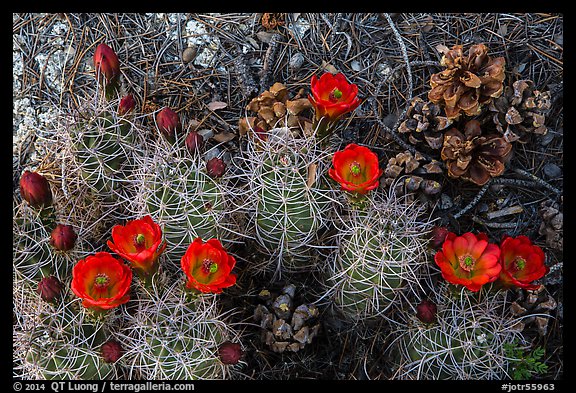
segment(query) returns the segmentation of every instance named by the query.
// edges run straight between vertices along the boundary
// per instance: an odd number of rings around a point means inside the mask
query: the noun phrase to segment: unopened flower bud
[[[118,112],[120,116],[124,115],[132,111],[135,107],[136,103],[132,95],[130,93],[121,99],[121,100],[119,104]]]
[[[218,352],[219,357],[222,363],[232,365],[237,364],[242,356],[243,352],[240,344],[227,341],[220,345]]]
[[[434,250],[437,250],[441,248],[449,232],[449,231],[446,227],[440,226],[436,226],[432,229],[429,244]]]
[[[102,345],[101,350],[101,354],[103,358],[106,363],[114,363],[122,356],[124,351],[120,343],[115,340],[111,339]]]
[[[63,251],[69,251],[74,247],[77,237],[76,233],[71,225],[59,224],[51,232],[50,244],[58,250]]]
[[[174,141],[176,132],[181,132],[181,125],[180,120],[178,114],[168,107],[164,107],[157,115],[156,120],[158,127],[159,131],[170,141]]]
[[[62,283],[54,276],[50,276],[48,277],[44,277],[39,283],[37,288],[37,292],[45,302],[51,302],[57,299],[60,295],[63,289]]]
[[[416,308],[417,314],[418,319],[424,323],[433,323],[436,319],[437,305],[432,302],[425,299],[420,302]]]
[[[215,157],[207,161],[206,166],[206,170],[208,175],[213,178],[218,178],[224,175],[226,169],[226,165],[223,160],[217,157]]]
[[[111,82],[120,75],[120,66],[118,58],[116,54],[111,47],[101,42],[96,49],[94,56],[94,66],[96,70],[98,76],[104,76],[107,83]]]
[[[52,204],[52,193],[47,179],[43,176],[35,172],[25,171],[20,178],[20,193],[23,199],[25,199],[32,207],[37,208],[46,207]]]
[[[204,143],[204,139],[202,135],[195,131],[190,131],[185,140],[185,144],[190,153],[192,153],[192,154],[201,149]]]

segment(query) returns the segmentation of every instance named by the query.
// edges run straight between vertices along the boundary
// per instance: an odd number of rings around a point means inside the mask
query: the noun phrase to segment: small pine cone
[[[241,118],[239,122],[239,129],[240,135],[244,135],[257,127],[262,130],[267,131],[274,128],[286,126],[291,127],[298,127],[305,130],[308,134],[311,129],[312,121],[301,116],[301,112],[311,108],[311,104],[307,98],[303,98],[297,95],[292,100],[288,99],[289,95],[288,89],[281,82],[276,82],[269,90],[265,91],[258,96],[252,99],[245,109],[251,112],[255,112],[257,116]]]
[[[261,24],[264,28],[269,30],[274,29],[279,26],[283,26],[285,23],[285,14],[283,13],[263,13],[263,14],[261,18]]]
[[[462,45],[454,45],[451,50],[446,50],[441,60],[441,65],[447,67],[442,71],[432,75],[430,79],[431,89],[428,94],[428,99],[434,103],[442,105],[445,110],[447,118],[454,120],[459,118],[462,113],[468,116],[474,116],[480,114],[482,106],[488,104],[492,99],[501,95],[503,91],[503,82],[505,78],[505,61],[504,57],[491,58],[488,54],[488,47],[482,43],[470,46],[468,53],[464,55]]]
[[[417,96],[413,100],[406,114],[406,120],[401,123],[398,129],[399,132],[408,134],[409,142],[414,145],[425,144],[436,150],[442,148],[443,136],[443,131],[453,122],[445,116],[440,115],[442,110],[440,106],[431,102],[426,102]]]
[[[427,179],[421,176],[432,174],[442,173],[442,170],[436,161],[424,165],[420,165],[424,158],[421,154],[412,155],[408,150],[397,154],[395,157],[390,158],[384,171],[384,177],[383,184],[389,186],[395,183],[396,179],[403,175],[407,175],[403,182],[397,182],[395,188],[396,195],[402,195],[416,191],[420,191],[427,195],[433,195],[439,192],[441,189],[440,183],[432,179]]]
[[[558,304],[542,284],[538,289],[532,290],[525,290],[518,288],[516,291],[517,298],[510,304],[510,308],[513,315],[520,320],[514,330],[522,331],[529,326],[535,326],[540,337],[545,337],[547,333],[549,319],[552,319],[551,312],[555,310]]]
[[[513,146],[503,138],[498,135],[482,135],[482,131],[478,120],[469,120],[464,127],[464,134],[455,128],[448,130],[445,134],[441,157],[446,164],[449,176],[453,178],[461,178],[472,182],[478,185],[483,185],[487,183],[490,178],[499,176],[505,171],[505,164],[508,160]]]
[[[546,239],[545,241],[547,246],[551,248],[563,251],[563,213],[559,211],[559,205],[551,201],[543,201],[539,208],[538,214],[542,220],[538,231],[540,235],[544,235]]]
[[[535,89],[534,81],[529,80],[518,80],[511,86],[506,87],[503,94],[491,102],[488,107],[491,112],[493,112],[492,119],[498,131],[503,134],[504,138],[509,142],[517,142],[524,143],[528,142],[530,135],[545,135],[548,130],[545,124],[546,116],[550,109],[551,105],[550,92],[541,92]]]
[[[307,344],[311,343],[313,339],[318,333],[320,325],[317,321],[319,312],[316,306],[308,304],[302,304],[294,307],[295,286],[291,284],[284,287],[279,295],[273,296],[267,289],[261,292],[260,297],[266,301],[266,305],[260,304],[256,307],[254,314],[255,321],[260,323],[262,330],[262,340],[269,346],[272,351],[279,353],[287,351],[292,352],[296,352],[303,348]]]

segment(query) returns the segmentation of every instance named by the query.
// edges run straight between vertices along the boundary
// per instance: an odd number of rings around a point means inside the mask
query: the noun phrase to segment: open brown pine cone
[[[478,120],[470,120],[465,124],[463,133],[456,128],[452,128],[445,133],[443,147],[441,151],[441,157],[446,164],[448,175],[453,178],[461,178],[472,182],[478,185],[483,185],[487,183],[490,178],[499,176],[505,171],[505,164],[511,156],[512,145],[503,138],[496,134],[482,135],[482,131]]]
[[[444,106],[448,119],[458,119],[462,113],[468,116],[474,116],[480,114],[482,106],[489,103],[492,99],[501,95],[503,91],[503,82],[505,78],[505,61],[504,57],[491,58],[488,54],[488,47],[482,43],[471,46],[467,54],[463,54],[463,45],[455,45],[445,52],[441,60],[441,65],[446,67],[443,71],[433,74],[430,79],[431,89],[428,94],[428,98],[434,103]]]
[[[521,143],[526,143],[529,139],[531,135],[545,135],[548,131],[545,125],[545,116],[549,111],[551,105],[550,92],[541,92],[535,89],[534,81],[528,80],[518,80],[511,86],[506,86],[502,95],[491,102],[488,107],[493,114],[492,119],[498,131],[502,133],[505,139],[509,142],[517,141]]]

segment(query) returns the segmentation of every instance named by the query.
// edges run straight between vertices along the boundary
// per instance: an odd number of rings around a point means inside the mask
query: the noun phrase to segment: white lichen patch
[[[304,18],[302,17],[298,17],[295,21],[288,24],[287,26],[294,34],[294,35],[300,39],[302,39],[311,26],[309,22]]]
[[[198,49],[198,53],[193,62],[193,64],[203,67],[208,67],[212,66],[215,58],[220,46],[220,41],[216,36],[209,33],[204,24],[200,23],[195,20],[191,20],[186,23],[184,37],[188,46],[196,46]]]

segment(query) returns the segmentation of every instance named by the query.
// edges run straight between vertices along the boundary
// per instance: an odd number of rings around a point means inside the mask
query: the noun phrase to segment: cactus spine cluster
[[[505,293],[484,293],[474,294],[464,289],[456,294],[451,293],[444,284],[434,300],[438,302],[437,321],[429,324],[421,323],[412,313],[404,312],[405,323],[398,328],[398,336],[392,351],[396,356],[398,367],[396,373],[397,379],[427,379],[489,380],[511,378],[511,369],[509,360],[505,352],[505,344],[509,344],[517,340],[524,341],[519,330],[515,329],[518,319],[511,316],[505,301]]]
[[[218,346],[228,340],[237,341],[237,333],[227,321],[227,316],[218,311],[214,295],[210,295],[193,298],[186,292],[182,281],[169,279],[164,275],[157,278],[150,289],[146,289],[135,306],[134,312],[126,316],[125,326],[116,336],[124,344],[126,352],[124,356],[125,362],[131,366],[127,376],[130,379],[192,380],[203,379],[223,379],[228,376],[229,368],[221,362],[218,356]]]
[[[316,252],[321,245],[320,239],[322,230],[326,228],[329,212],[330,188],[326,187],[324,165],[326,153],[321,150],[313,137],[297,137],[287,128],[277,128],[270,130],[265,140],[255,138],[247,141],[246,153],[235,163],[246,172],[245,182],[248,188],[246,208],[250,217],[255,239],[262,252],[268,256],[263,265],[252,266],[255,270],[266,271],[272,270],[279,275],[283,272],[310,270],[315,269]]]
[[[129,208],[133,215],[149,214],[162,227],[172,259],[178,269],[180,259],[192,241],[197,237],[207,240],[211,238],[221,239],[225,246],[233,243],[238,236],[235,222],[236,218],[234,200],[228,196],[233,194],[228,187],[228,176],[212,179],[206,172],[206,164],[199,154],[192,154],[183,146],[173,145],[162,139],[151,143],[152,147],[150,151],[139,158],[139,169],[135,174],[134,186],[137,191],[134,201]]]
[[[415,293],[419,288],[419,282],[427,273],[427,234],[430,229],[430,221],[422,219],[423,208],[414,203],[407,203],[390,191],[388,195],[375,194],[367,198],[365,208],[348,207],[336,220],[335,224],[338,229],[334,236],[335,248],[328,259],[325,267],[327,292],[344,315],[353,321],[369,320],[379,316],[386,317],[385,312],[393,305],[401,306],[408,293]]]
[[[18,308],[16,322],[20,328],[15,330],[16,334],[14,349],[19,364],[16,368],[23,378],[44,379],[84,380],[95,379],[101,380],[116,375],[117,370],[114,364],[109,364],[104,361],[100,353],[100,347],[106,340],[107,328],[103,320],[96,319],[85,310],[77,299],[73,300],[66,296],[60,297],[57,301],[50,303],[43,302],[33,291],[18,291],[15,295],[15,304]]]

